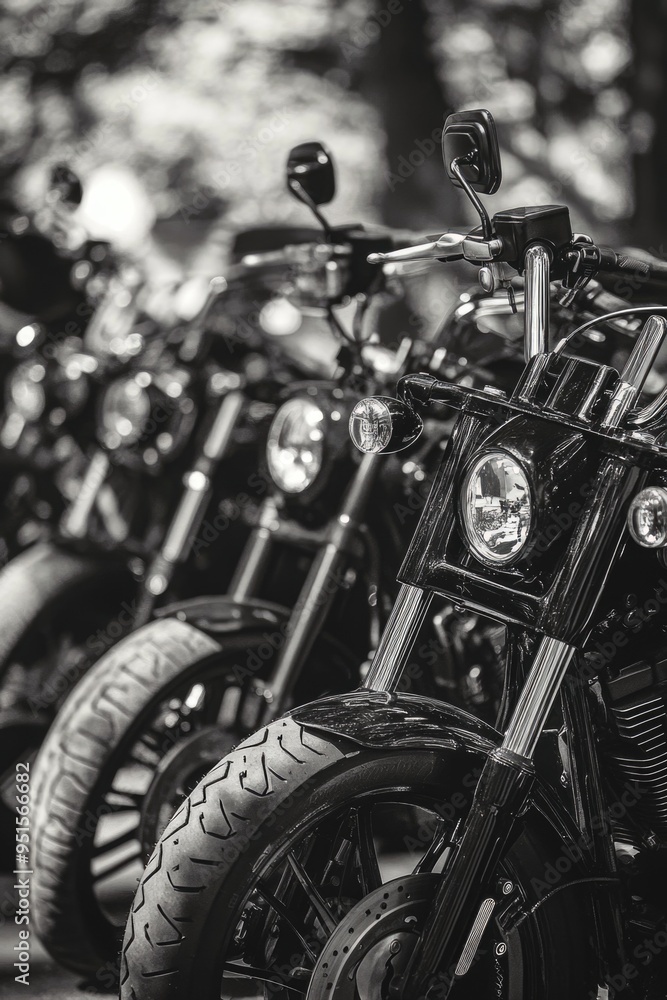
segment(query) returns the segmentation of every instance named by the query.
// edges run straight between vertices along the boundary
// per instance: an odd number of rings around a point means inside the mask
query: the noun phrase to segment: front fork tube
[[[189,557],[194,539],[202,521],[212,494],[212,479],[219,464],[228,452],[246,397],[240,389],[226,393],[194,467],[185,474],[183,481],[184,491],[166,534],[162,547],[153,559],[146,573],[145,583],[137,617],[137,624],[142,624],[150,618],[157,598],[166,592],[171,582],[177,566]]]
[[[433,597],[431,592],[406,584],[402,584],[388,620],[369,670],[361,686],[366,690],[393,692],[401,678],[418,633],[427,613]]]
[[[610,878],[607,889],[602,885],[600,892],[593,897],[595,920],[601,958],[600,982],[608,982],[621,971],[627,960],[617,873],[617,863],[613,840],[613,833],[607,815],[591,714],[588,703],[587,682],[574,670],[565,679],[561,692],[564,727],[567,740],[567,758],[576,824],[582,835],[582,845],[589,849],[596,869]]]
[[[447,995],[453,983],[458,961],[479,907],[481,896],[493,876],[510,840],[518,816],[528,801],[535,775],[532,758],[538,738],[545,724],[576,649],[554,638],[543,637],[521,696],[512,716],[503,743],[490,754],[483,769],[457,851],[438,889],[424,935],[415,949],[407,969],[393,986],[396,996],[425,997],[434,987],[440,999]],[[436,984],[432,970],[439,970]]]
[[[339,590],[366,513],[368,503],[382,463],[382,457],[375,455],[365,455],[345,494],[338,515],[330,524],[326,540],[313,561],[294,608],[284,628],[284,644],[268,679],[255,681],[249,698],[245,700],[242,723],[253,728],[270,722],[284,712],[295,683]]]
[[[66,512],[61,523],[61,531],[64,536],[74,539],[84,538],[87,532],[91,513],[106,479],[110,464],[107,454],[101,450],[97,450],[90,460],[82,481],[76,498]]]
[[[245,601],[255,593],[264,573],[272,549],[274,536],[280,526],[280,515],[274,497],[269,497],[262,505],[257,525],[253,530],[240,559],[230,583],[229,592],[232,599],[238,602]]]

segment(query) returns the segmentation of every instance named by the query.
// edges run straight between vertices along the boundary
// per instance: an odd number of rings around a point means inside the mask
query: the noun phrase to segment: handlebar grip
[[[240,263],[244,268],[257,268],[275,266],[285,266],[290,262],[284,248],[264,252],[248,253],[242,257]]]
[[[600,270],[621,275],[633,275],[642,283],[656,282],[667,286],[667,263],[655,259],[647,260],[627,254],[618,252],[608,247],[600,247]]]

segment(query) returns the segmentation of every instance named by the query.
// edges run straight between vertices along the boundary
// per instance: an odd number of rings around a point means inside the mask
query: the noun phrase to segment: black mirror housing
[[[83,189],[81,181],[77,174],[66,164],[58,163],[52,167],[49,179],[49,192],[52,199],[73,209],[79,206],[83,197]]]
[[[489,195],[495,193],[501,185],[502,171],[500,153],[495,123],[491,113],[483,108],[455,113],[447,117],[442,136],[442,146],[444,165],[453,184],[462,188],[460,180],[452,169],[452,162],[456,159],[463,177],[475,191]]]
[[[332,201],[336,191],[335,170],[330,154],[324,145],[316,140],[299,144],[290,151],[287,162],[287,183],[289,191],[301,200],[303,193],[313,205],[324,205]]]

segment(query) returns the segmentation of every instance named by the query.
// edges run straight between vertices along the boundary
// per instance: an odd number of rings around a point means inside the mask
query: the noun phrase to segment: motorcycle
[[[71,217],[81,199],[82,190],[79,178],[61,166],[52,171],[46,206],[35,214],[39,224],[8,206],[0,216],[4,237],[0,260],[0,381],[3,390],[4,410],[0,427],[0,461],[5,472],[0,530],[0,563],[4,564],[38,538],[45,535],[58,518],[66,502],[55,479],[61,467],[75,458],[77,434],[73,428],[81,415],[88,397],[88,374],[78,366],[84,332],[95,302],[114,268],[108,245],[76,236]]]
[[[351,413],[350,434],[364,453],[396,452],[418,440],[427,408],[459,414],[400,573],[401,589],[361,690],[304,706],[259,731],[217,764],[183,803],[160,838],[139,886],[126,930],[121,971],[121,997],[135,1000],[246,995],[370,998],[664,996],[664,855],[665,835],[664,554],[667,543],[666,389],[645,406],[640,394],[667,333],[666,306],[652,308],[621,371],[570,353],[586,323],[552,346],[549,339],[550,282],[581,290],[596,272],[632,276],[640,269],[665,286],[667,266],[661,261],[636,261],[572,232],[566,206],[522,207],[490,216],[480,197],[500,187],[501,167],[493,120],[487,111],[450,115],[443,135],[444,166],[480,212],[481,228],[373,258],[380,261],[464,260],[480,268],[508,267],[525,275],[525,368],[511,394],[463,386],[420,373],[400,379],[396,398],[375,396],[360,401]],[[431,601],[440,596],[495,619],[506,628],[505,700],[495,729],[457,708],[397,690]],[[399,853],[385,843],[387,825],[401,815],[413,826]]]
[[[39,873],[32,890],[40,940],[58,961],[82,974],[112,980],[117,967],[118,930],[124,923],[136,875],[175,807],[206,770],[261,722],[278,717],[287,708],[323,694],[348,690],[357,684],[387,620],[395,594],[395,576],[411,530],[410,502],[422,503],[425,482],[449,425],[437,420],[408,463],[370,455],[359,461],[345,427],[360,389],[387,387],[411,362],[436,360],[447,333],[431,346],[404,337],[395,352],[365,336],[369,311],[383,289],[381,272],[364,264],[368,252],[390,249],[391,238],[355,227],[339,228],[317,242],[241,257],[243,267],[290,267],[287,279],[259,323],[283,323],[296,307],[330,315],[335,306],[356,295],[357,312],[350,335],[336,316],[328,349],[320,331],[313,351],[335,358],[333,377],[297,381],[284,391],[266,436],[265,457],[236,499],[240,516],[252,529],[227,591],[218,584],[217,596],[196,598],[159,608],[154,619],[100,660],[62,711],[48,735],[37,762],[33,786],[34,860]],[[480,683],[485,658],[494,669],[497,659],[492,643],[498,629],[470,638],[470,622],[460,623],[461,637],[447,646],[452,668],[434,676],[426,663],[416,664],[410,686],[451,700],[458,685],[481,703],[493,686]],[[297,176],[303,199],[319,203],[333,196],[332,162],[322,145],[294,149],[288,162],[288,181]],[[437,644],[454,612],[443,606],[428,624],[430,642]],[[231,513],[202,527],[199,548],[226,530]],[[110,726],[104,742],[88,737]],[[465,638],[468,660],[460,652]],[[309,350],[302,332],[301,351]]]

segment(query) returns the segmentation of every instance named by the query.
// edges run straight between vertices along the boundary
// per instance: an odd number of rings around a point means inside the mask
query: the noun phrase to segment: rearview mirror
[[[312,141],[297,145],[290,152],[287,163],[287,180],[288,188],[299,200],[316,205],[325,205],[333,199],[336,187],[334,166],[328,151],[320,142]]]
[[[83,197],[83,190],[81,181],[77,174],[67,165],[60,162],[52,167],[49,180],[49,193],[52,201],[56,201],[72,209],[79,206]]]
[[[502,177],[501,161],[496,129],[494,119],[489,111],[482,109],[454,113],[446,119],[442,137],[443,160],[448,174],[453,184],[459,187],[466,187],[460,178],[476,191],[488,195],[495,193],[499,188]]]

